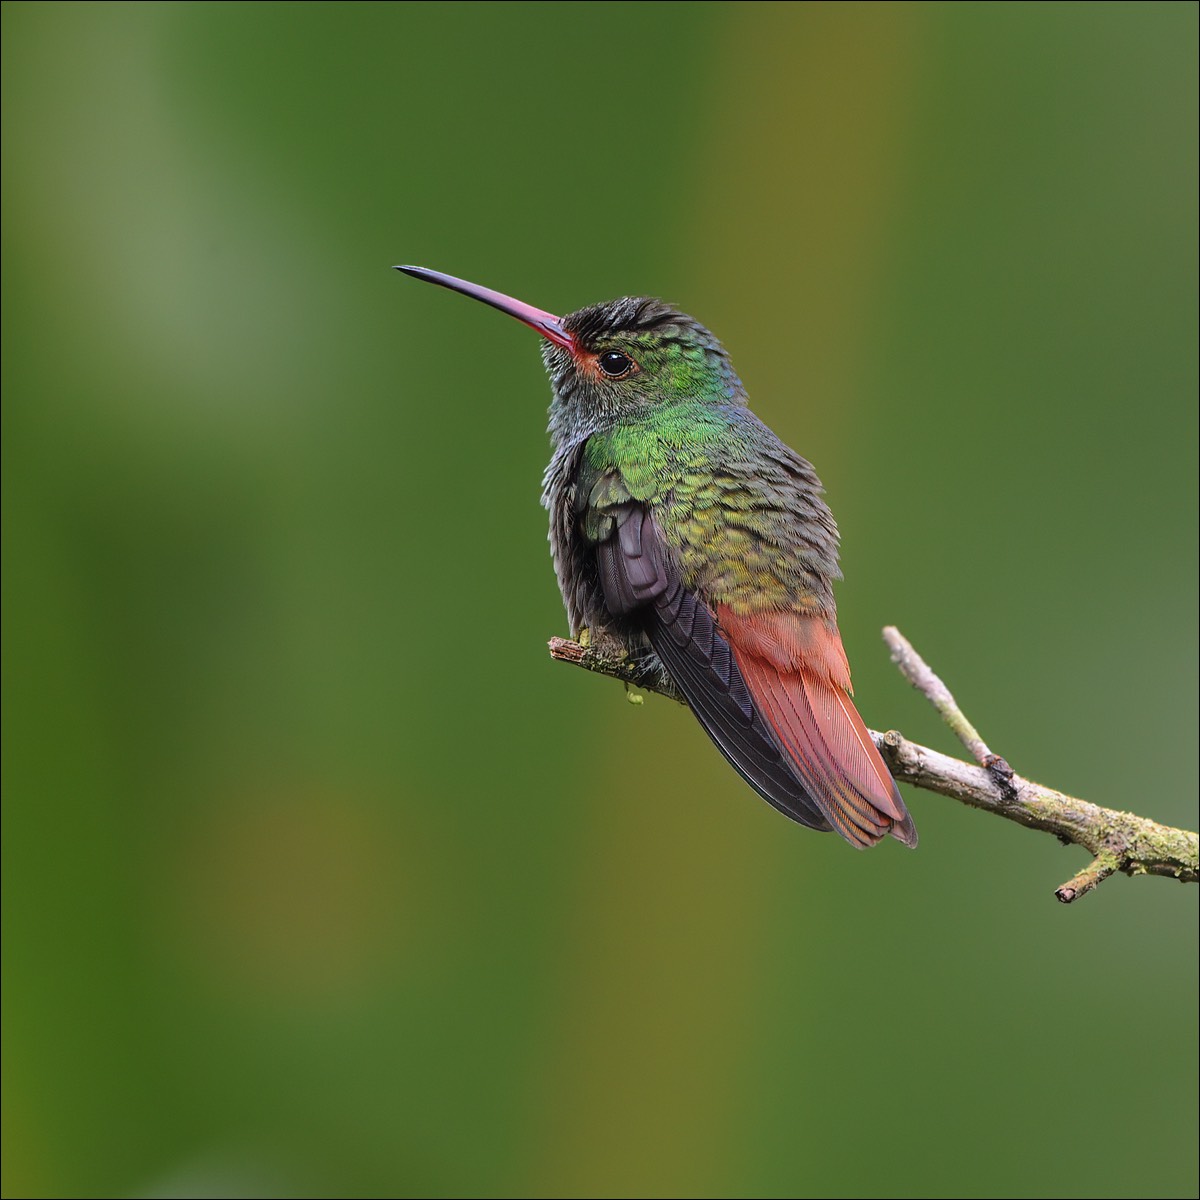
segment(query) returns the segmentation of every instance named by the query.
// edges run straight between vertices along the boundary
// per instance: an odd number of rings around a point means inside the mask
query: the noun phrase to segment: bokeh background
[[[4,327],[4,1163],[6,1195],[1185,1196],[1196,1194],[1197,888],[1121,877],[1071,909],[1052,898],[1085,855],[927,793],[908,793],[923,839],[915,855],[892,842],[868,855],[789,825],[734,777],[684,711],[548,661],[545,638],[565,631],[538,503],[547,392],[533,335],[493,312],[389,271],[411,261],[470,277],[558,312],[628,292],[669,297],[721,334],[765,419],[819,467],[844,534],[841,622],[865,719],[952,752],[951,738],[888,664],[877,630],[897,622],[948,680],[989,741],[1027,776],[1177,825],[1197,822],[1196,8],[1195,4],[8,4],[3,7]]]

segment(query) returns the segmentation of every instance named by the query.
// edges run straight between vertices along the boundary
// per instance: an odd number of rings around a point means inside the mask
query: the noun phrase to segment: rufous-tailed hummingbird
[[[755,790],[785,815],[812,829],[835,830],[856,847],[869,847],[889,833],[911,847],[918,841],[915,826],[851,699],[850,673],[837,626],[832,581],[838,578],[838,532],[814,470],[748,410],[746,392],[720,342],[698,322],[657,299],[627,297],[581,309],[561,318],[489,289],[423,267],[401,266],[398,270],[482,301],[526,323],[544,338],[542,354],[553,387],[548,426],[554,449],[543,480],[554,566],[574,637],[586,628],[592,638],[636,657],[647,672],[664,671],[721,752]]]

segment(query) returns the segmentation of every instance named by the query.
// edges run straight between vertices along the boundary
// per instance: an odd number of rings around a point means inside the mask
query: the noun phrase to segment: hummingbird
[[[623,297],[558,317],[488,288],[423,267],[398,266],[400,272],[472,297],[521,321],[539,334],[552,392],[548,427],[553,449],[543,482],[553,563],[574,638],[586,630],[593,644],[610,645],[671,682],[722,754],[753,789],[785,816],[814,830],[834,830],[856,848],[868,848],[889,834],[912,848],[918,843],[915,825],[851,698],[850,671],[836,620],[833,581],[839,579],[838,531],[814,469],[750,411],[746,391],[720,341],[695,319],[654,297]]]

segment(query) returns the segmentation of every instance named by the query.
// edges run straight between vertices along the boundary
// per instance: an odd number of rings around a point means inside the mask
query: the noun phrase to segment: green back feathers
[[[834,611],[829,579],[837,577],[836,530],[811,469],[744,408],[692,402],[649,407],[636,419],[588,439],[578,497],[585,506],[585,536],[596,542],[609,535],[612,509],[633,499],[647,505],[676,557],[685,585],[698,590],[710,604],[725,604],[742,614],[783,609]]]

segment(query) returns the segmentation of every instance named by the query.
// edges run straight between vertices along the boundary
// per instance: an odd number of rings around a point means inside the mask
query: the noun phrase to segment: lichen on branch
[[[936,793],[1081,846],[1093,856],[1091,862],[1054,893],[1062,903],[1072,903],[1115,873],[1161,875],[1192,884],[1200,880],[1198,833],[1166,826],[1135,814],[1104,808],[1017,776],[1004,758],[993,753],[960,708],[950,691],[897,629],[888,625],[882,632],[894,662],[909,682],[929,700],[975,760],[975,765],[940,753],[906,739],[896,731],[870,733],[896,780]],[[622,681],[625,685],[682,702],[668,678],[628,658],[613,657],[603,648],[555,637],[548,642],[551,657]]]

